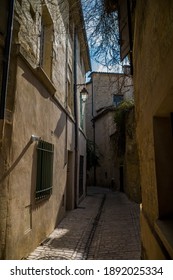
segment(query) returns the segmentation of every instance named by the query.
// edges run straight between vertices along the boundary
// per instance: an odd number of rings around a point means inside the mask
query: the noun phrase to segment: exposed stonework
[[[85,131],[78,127],[80,115],[76,114],[76,128],[73,104],[68,108],[67,99],[73,100],[74,94],[73,88],[74,78],[74,54],[77,62],[77,70],[76,83],[84,83],[84,73],[90,69],[90,64],[86,45],[80,6],[72,5],[71,1],[64,1],[58,4],[56,0],[50,1],[19,1],[15,0],[14,24],[8,85],[8,90],[6,98],[5,117],[1,122],[1,139],[0,162],[2,166],[0,173],[0,216],[1,220],[0,229],[0,242],[1,259],[20,259],[24,257],[52,232],[55,226],[63,217],[67,208],[74,208],[85,195],[85,186],[86,144]],[[37,142],[31,142],[31,135],[39,136],[43,140],[54,145],[53,176],[53,184],[52,195],[45,200],[35,201],[37,166]],[[83,167],[82,196],[79,197],[79,161],[80,155],[84,157]],[[76,91],[76,108],[80,107],[79,87]],[[45,43],[41,33],[44,27],[45,36],[51,35],[51,39]],[[69,33],[69,13],[71,13],[70,25],[73,33]],[[78,33],[74,36],[74,25],[78,25]],[[77,51],[74,53],[74,40],[76,40]],[[76,169],[76,180],[72,175]],[[70,79],[69,71],[73,72]],[[79,15],[78,20],[73,15]],[[83,52],[78,51],[82,46]],[[41,26],[44,21],[45,27]],[[53,34],[48,34],[49,30]],[[76,138],[78,146],[76,147]],[[77,158],[75,166],[75,157]]]
[[[118,157],[116,138],[115,136],[116,132],[116,125],[114,119],[115,110],[118,105],[123,99],[128,100],[133,100],[133,87],[131,77],[127,75],[115,73],[105,73],[93,72],[91,76],[91,83],[88,83],[87,87],[89,92],[89,96],[87,102],[86,112],[87,128],[87,137],[94,142],[94,140],[96,144],[100,153],[99,162],[100,166],[96,166],[94,172],[94,166],[88,173],[88,184],[93,185],[95,179],[98,186],[111,188],[115,190],[120,190],[120,161]]]

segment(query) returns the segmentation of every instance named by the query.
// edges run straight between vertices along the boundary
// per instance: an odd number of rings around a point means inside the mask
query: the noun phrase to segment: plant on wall
[[[99,161],[101,155],[99,151],[98,146],[91,140],[87,139],[87,170],[89,170],[93,167],[96,166],[100,166]]]
[[[124,155],[125,151],[125,123],[126,117],[127,115],[134,106],[134,105],[133,101],[122,101],[119,106],[116,108],[114,118],[114,122],[116,123],[117,133],[116,132],[117,137],[116,137],[117,142],[118,156],[120,157]]]

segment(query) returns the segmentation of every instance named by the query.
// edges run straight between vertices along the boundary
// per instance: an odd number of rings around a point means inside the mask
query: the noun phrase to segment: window
[[[159,212],[159,218],[165,218],[173,216],[173,205],[172,201],[173,193],[173,175],[172,171],[173,161],[173,146],[172,125],[171,118],[172,114],[168,117],[155,117],[153,122],[154,126],[154,136],[155,158],[156,169],[157,189],[158,194]]]
[[[154,117],[153,126],[154,124],[154,140],[155,156],[156,178],[157,187],[158,201],[159,219],[156,221],[155,228],[159,236],[170,256],[173,258],[173,241],[172,237],[173,227],[173,174],[172,170],[173,162],[173,122],[172,113],[166,116],[160,117]]]
[[[46,7],[44,6],[42,17],[41,29],[40,38],[40,65],[43,69],[49,78],[51,78],[52,74],[52,60],[53,42],[53,23],[49,13]]]
[[[113,103],[116,107],[117,106],[123,101],[123,95],[113,95]]]
[[[50,195],[51,195],[52,191],[53,173],[53,161],[54,149],[54,145],[50,143],[41,140],[38,142],[37,151],[37,172],[36,191],[36,199],[41,199]]]

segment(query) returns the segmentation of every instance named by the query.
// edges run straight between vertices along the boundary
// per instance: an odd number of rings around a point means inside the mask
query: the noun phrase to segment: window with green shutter
[[[52,191],[53,179],[53,161],[54,149],[54,145],[50,143],[41,140],[38,142],[37,149],[37,171],[36,190],[36,200],[44,198],[51,195]]]

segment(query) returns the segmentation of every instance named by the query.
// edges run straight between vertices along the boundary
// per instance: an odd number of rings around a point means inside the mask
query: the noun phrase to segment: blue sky
[[[118,52],[118,51],[118,47],[116,47],[117,41],[118,43],[117,35],[110,37],[109,34],[107,37],[100,33],[101,30],[102,32],[102,26],[99,25],[98,29],[98,33],[96,32],[97,35],[92,40],[92,36],[90,37],[89,48],[92,44],[92,48],[90,48],[90,55],[91,59],[92,71],[105,72],[122,72],[122,68],[121,63],[113,65],[110,69],[95,61],[93,56],[96,51],[97,53],[97,46],[100,47],[100,43],[101,41],[104,45],[100,48],[101,52],[99,50],[99,55],[96,59],[102,61],[105,65],[110,54],[110,59],[111,57],[114,53],[116,58],[119,54],[117,53],[115,55],[115,50]],[[97,27],[98,22],[100,22],[100,12],[102,8],[102,3],[100,7],[101,0],[80,0],[82,1],[84,16],[85,20],[89,15],[89,20],[87,24],[86,31],[88,37],[92,34],[93,30]],[[113,21],[109,21],[109,24],[113,22],[115,24],[111,25],[112,34],[117,34],[117,33],[119,29],[117,24],[118,24],[116,19],[117,17],[115,15],[115,22],[114,19],[114,15],[113,17]],[[109,45],[108,49],[105,43],[106,39]],[[105,58],[104,55],[104,47],[106,48],[105,51]],[[115,63],[118,63],[118,61],[115,60]],[[104,21],[104,27],[105,25],[105,19]],[[103,28],[103,30],[107,30],[105,29]],[[112,43],[115,42],[115,44]],[[103,37],[103,41],[102,40]]]
[[[112,69],[108,69],[108,68],[98,63],[94,60],[95,59],[91,57],[92,71],[105,72],[121,72],[122,70],[122,69],[121,65],[115,65]]]

